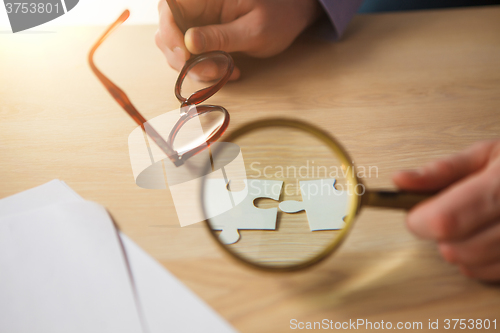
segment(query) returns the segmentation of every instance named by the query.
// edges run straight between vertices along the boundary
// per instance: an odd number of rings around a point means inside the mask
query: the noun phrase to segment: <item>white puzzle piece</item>
[[[279,204],[279,208],[284,212],[289,213],[296,213],[305,210],[307,215],[308,220],[311,231],[322,230],[331,230],[342,229],[345,225],[343,218],[346,216],[349,202],[349,196],[347,191],[340,191],[334,188],[336,179],[320,179],[309,181],[300,181],[300,188],[303,201],[301,202],[292,200],[288,201],[284,201]]]
[[[261,209],[254,206],[254,201],[259,198],[266,198],[275,200],[279,200],[283,183],[283,181],[254,179],[244,180],[246,196],[239,204],[233,205],[229,210],[226,205],[221,202],[225,207],[208,207],[210,210],[223,211],[223,213],[210,218],[209,222],[213,230],[222,230],[219,238],[223,244],[232,244],[238,241],[240,237],[238,230],[243,229],[272,230],[276,229],[277,214],[278,208]],[[204,193],[211,193],[218,192],[209,188],[220,187],[221,182],[216,179],[207,179],[205,185],[209,189]],[[238,192],[227,191],[230,195],[238,196]],[[214,201],[212,200],[211,206],[214,206]],[[205,198],[205,202],[210,201]]]

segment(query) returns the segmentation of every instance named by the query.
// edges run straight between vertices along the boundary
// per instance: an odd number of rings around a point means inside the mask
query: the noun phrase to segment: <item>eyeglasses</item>
[[[228,53],[221,51],[214,51],[194,56],[187,60],[177,79],[175,87],[175,96],[181,102],[180,117],[170,132],[166,140],[154,129],[135,107],[125,93],[95,66],[93,57],[96,50],[116,28],[120,26],[130,15],[129,10],[125,10],[120,16],[104,33],[91,48],[88,57],[89,65],[94,73],[112,96],[118,103],[149,136],[176,166],[180,166],[189,158],[207,148],[213,142],[218,140],[223,134],[228,126],[230,118],[227,110],[221,106],[209,105],[198,105],[209,98],[222,88],[229,79],[234,69],[234,63],[232,58]],[[174,145],[176,137],[184,126],[191,120],[202,118],[210,119],[211,125],[202,138],[197,137],[181,148],[176,150]],[[196,73],[202,65],[218,78],[210,82],[209,86],[190,93],[188,98],[183,97],[182,91],[191,88],[188,84],[184,84],[187,74],[191,72]]]

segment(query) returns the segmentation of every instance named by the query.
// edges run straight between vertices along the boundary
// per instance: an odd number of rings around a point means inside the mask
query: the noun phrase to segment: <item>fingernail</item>
[[[403,171],[407,177],[415,178],[419,178],[425,175],[425,170],[422,168],[418,168],[420,169],[416,169]]]
[[[173,51],[174,54],[177,59],[182,61],[183,62],[187,61],[186,60],[186,55],[184,51],[179,47],[175,47]]]

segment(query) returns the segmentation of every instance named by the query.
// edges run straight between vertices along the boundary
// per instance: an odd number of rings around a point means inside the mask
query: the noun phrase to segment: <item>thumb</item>
[[[495,145],[495,141],[486,141],[474,145],[460,153],[444,159],[432,162],[418,170],[412,171],[402,171],[397,173],[393,176],[393,180],[397,187],[404,190],[423,191],[434,191],[442,189],[459,180],[469,175],[482,169],[488,162],[491,153]]]
[[[220,50],[227,52],[245,51],[251,43],[249,31],[253,23],[248,22],[248,15],[245,15],[229,23],[190,28],[185,35],[184,41],[187,48],[192,54],[198,54],[211,51]]]

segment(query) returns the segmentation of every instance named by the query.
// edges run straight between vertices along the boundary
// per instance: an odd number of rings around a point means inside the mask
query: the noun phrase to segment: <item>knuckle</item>
[[[449,262],[454,264],[469,265],[479,265],[485,263],[488,257],[485,254],[484,249],[477,246],[472,246],[469,244],[457,244],[443,243],[445,244],[440,244],[439,249],[441,254],[445,260]]]
[[[260,58],[263,58],[271,56],[277,53],[279,53],[276,49],[278,45],[281,45],[281,41],[277,41],[273,39],[273,37],[265,28],[261,26],[261,27],[252,28],[248,30],[247,36],[249,36],[249,42],[247,45],[246,51],[252,56]]]
[[[462,273],[464,275],[470,278],[475,278],[477,274],[476,275],[476,270],[472,267],[471,267],[464,265],[459,265],[460,270]]]
[[[218,48],[222,50],[224,50],[228,48],[230,44],[229,36],[225,30],[217,30],[216,39],[218,44]]]
[[[488,150],[492,148],[495,143],[496,140],[486,140],[484,141],[480,141],[475,143],[471,145],[470,149],[478,151],[484,150]]]
[[[177,71],[179,71],[180,70],[179,65],[175,59],[175,57],[173,53],[169,50],[166,50],[163,52],[166,58],[168,65],[173,69]]]
[[[160,32],[161,31],[157,30],[154,36],[155,43],[157,47],[161,47],[162,43],[161,36],[160,37]]]
[[[248,30],[249,35],[258,40],[262,40],[269,35],[270,31],[269,23],[272,19],[267,12],[263,10],[258,10],[253,17],[253,21],[249,31]]]
[[[456,232],[458,225],[457,219],[453,215],[446,213],[439,213],[431,220],[429,226],[431,230],[430,230],[434,235],[437,240],[448,240],[452,239]]]
[[[468,265],[461,265],[460,267],[463,274],[471,278],[477,279],[486,282],[496,282],[500,281],[500,267],[497,265],[474,266]]]
[[[158,3],[157,8],[159,13],[161,14],[162,10],[169,9],[168,6],[167,2],[164,0],[159,0]]]
[[[171,68],[177,71],[179,71],[179,70],[171,61],[167,59],[167,62]]]
[[[435,168],[439,174],[445,174],[449,175],[454,173],[455,169],[456,169],[454,164],[450,160],[446,159],[442,160],[441,160],[434,162],[433,168]]]
[[[500,215],[500,178],[497,177],[492,179],[492,183],[490,187],[489,195],[490,201],[488,206],[491,207],[492,211],[497,211],[496,215]]]
[[[459,262],[458,253],[456,247],[450,244],[445,243],[441,243],[440,245],[439,243],[439,250],[441,254],[442,257],[448,262],[453,264]]]
[[[159,46],[166,46],[166,41],[165,34],[164,30],[163,32],[161,27],[156,31],[155,36],[155,41],[158,47]]]
[[[258,7],[255,11],[253,18],[253,26],[255,31],[259,33],[263,33],[266,29],[268,25],[268,23],[270,16],[268,12],[262,8]]]
[[[500,157],[500,139],[498,140],[487,141],[492,147],[491,157],[493,158],[497,158]]]

